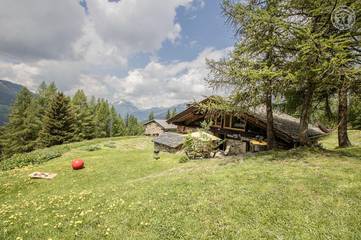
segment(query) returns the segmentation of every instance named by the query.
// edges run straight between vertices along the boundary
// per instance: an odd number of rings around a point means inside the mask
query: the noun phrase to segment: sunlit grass
[[[258,239],[361,239],[361,158],[360,145],[348,150],[335,150],[336,144],[333,135],[321,141],[330,150],[310,149],[301,149],[263,154],[247,158],[243,161],[216,160],[193,161],[182,164],[178,163],[179,155],[162,153],[160,160],[153,160],[151,139],[143,137],[135,138],[117,138],[110,140],[97,140],[75,145],[61,157],[38,166],[33,166],[0,173],[0,239]],[[30,180],[27,175],[34,171],[54,172],[59,175],[53,180]],[[70,166],[73,158],[81,158],[85,160],[86,168],[80,171],[73,171]],[[353,142],[360,141],[360,131],[350,133]],[[87,147],[93,145],[101,146],[97,151],[88,151]]]

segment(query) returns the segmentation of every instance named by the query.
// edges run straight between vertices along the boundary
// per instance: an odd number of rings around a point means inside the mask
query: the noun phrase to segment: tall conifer
[[[38,107],[32,93],[26,88],[22,88],[17,95],[14,103],[11,109],[11,112],[9,117],[9,121],[4,130],[4,138],[3,142],[4,148],[3,150],[5,155],[11,155],[15,153],[28,152],[34,150],[40,124],[38,113]]]
[[[71,108],[69,98],[59,91],[53,98],[50,103],[47,109],[44,117],[42,129],[39,135],[38,143],[40,147],[47,147],[60,144],[67,143],[72,141],[74,136],[74,123],[75,121],[74,114]]]

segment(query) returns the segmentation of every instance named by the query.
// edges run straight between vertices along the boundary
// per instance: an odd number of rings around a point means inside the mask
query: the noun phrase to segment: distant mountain
[[[128,114],[132,114],[140,110],[132,103],[124,100],[125,101],[116,102],[118,103],[113,103],[113,105],[118,113],[119,114],[123,117],[124,117]]]
[[[4,125],[7,121],[10,108],[11,105],[15,99],[17,93],[21,90],[22,86],[18,84],[3,80],[0,80],[0,125]]]
[[[131,114],[135,116],[141,121],[143,121],[143,122],[147,120],[150,113],[153,112],[155,117],[156,118],[161,119],[165,119],[168,109],[171,109],[176,108],[177,112],[178,113],[186,109],[186,104],[181,104],[165,108],[166,107],[157,107],[146,109],[141,109],[137,108],[134,104],[128,101],[120,101],[122,102],[115,103],[113,104],[119,114],[124,118],[127,114]]]
[[[132,102],[126,101],[121,101],[113,104],[119,114],[124,118],[127,114],[131,114],[135,116],[141,121],[143,122],[147,120],[150,112],[154,113],[155,118],[161,119],[165,119],[168,109],[176,108],[178,113],[186,109],[186,104],[181,104],[173,106],[168,108],[158,107],[147,109],[141,109],[135,106]],[[10,107],[14,100],[15,100],[16,94],[20,91],[23,86],[4,80],[0,80],[0,125],[6,124],[10,110]]]

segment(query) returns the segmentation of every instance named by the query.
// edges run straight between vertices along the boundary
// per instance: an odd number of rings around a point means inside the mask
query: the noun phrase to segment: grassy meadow
[[[238,158],[217,159],[179,163],[180,155],[162,153],[160,160],[153,160],[152,145],[151,138],[145,137],[116,138],[83,142],[70,145],[69,150],[60,157],[39,165],[0,172],[0,239],[192,239],[361,239],[361,131],[351,131],[350,135],[355,146],[347,150],[335,149],[337,137],[333,135],[321,140],[325,150],[315,149],[300,149],[259,154],[242,159]],[[27,176],[34,171],[41,171],[57,173],[57,177],[52,180],[32,180]],[[73,158],[81,158],[85,160],[85,170],[73,171],[70,166]]]

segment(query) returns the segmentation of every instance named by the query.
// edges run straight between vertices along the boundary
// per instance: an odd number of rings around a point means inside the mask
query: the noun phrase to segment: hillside
[[[11,105],[14,100],[17,93],[22,87],[21,85],[13,83],[8,81],[2,80],[0,80],[0,125],[2,125],[7,121],[7,117],[10,110]]]
[[[145,137],[102,139],[68,145],[70,150],[61,157],[44,164],[0,173],[0,239],[213,239],[359,239],[361,235],[361,131],[351,131],[351,138],[356,146],[347,150],[335,150],[335,134],[322,141],[327,151],[301,149],[261,154],[241,160],[237,159],[192,161],[184,164],[178,163],[179,155],[163,153],[158,161],[153,160],[151,139]],[[45,171],[57,173],[57,177],[50,181],[30,180],[27,175],[34,171]],[[70,160],[79,157],[86,161],[86,168],[80,171],[71,171]],[[89,146],[100,145],[101,150],[89,152]]]

